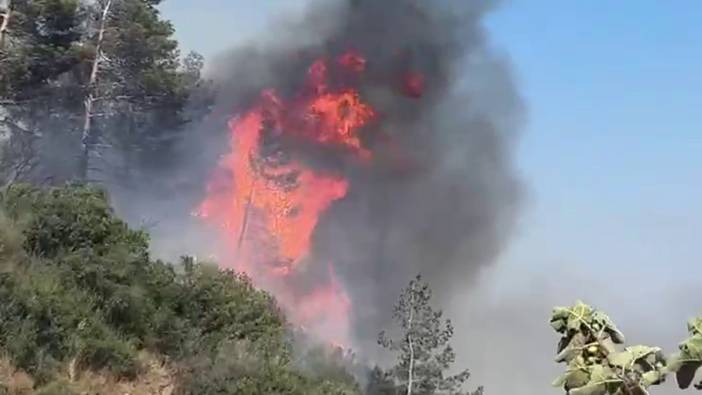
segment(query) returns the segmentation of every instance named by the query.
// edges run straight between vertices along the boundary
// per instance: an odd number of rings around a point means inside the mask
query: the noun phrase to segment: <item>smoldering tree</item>
[[[449,319],[443,320],[443,311],[432,308],[431,303],[432,292],[428,284],[422,280],[421,276],[416,276],[402,292],[393,312],[393,317],[400,330],[400,335],[393,340],[383,331],[379,337],[379,345],[397,355],[397,363],[389,372],[396,384],[398,394],[415,395],[458,395],[462,394],[479,395],[483,393],[482,386],[473,392],[464,392],[462,388],[471,375],[467,369],[454,375],[446,375],[455,361],[456,355],[449,343],[454,333],[454,329]]]

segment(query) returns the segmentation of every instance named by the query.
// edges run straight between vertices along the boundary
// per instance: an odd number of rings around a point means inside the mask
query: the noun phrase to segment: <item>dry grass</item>
[[[144,353],[141,358],[145,368],[144,373],[135,380],[130,382],[116,380],[108,375],[94,372],[82,372],[70,386],[76,394],[85,395],[173,395],[175,389],[176,377],[174,371],[155,358]],[[8,391],[8,395],[31,395],[35,393],[34,382],[30,376],[23,372],[15,369],[7,359],[3,358],[0,361],[0,382]]]
[[[8,395],[30,395],[33,391],[34,383],[30,376],[27,374],[14,368],[10,362],[5,358],[0,358],[0,382],[8,391]]]
[[[83,372],[74,384],[77,393],[88,395],[172,395],[174,391],[176,378],[173,370],[168,367],[156,358],[146,354],[142,354],[141,358],[145,370],[135,381],[119,381],[107,375],[91,372]]]
[[[24,239],[20,230],[13,221],[12,221],[0,210],[0,272],[6,272],[14,270],[18,260],[20,260],[24,254],[22,246]]]

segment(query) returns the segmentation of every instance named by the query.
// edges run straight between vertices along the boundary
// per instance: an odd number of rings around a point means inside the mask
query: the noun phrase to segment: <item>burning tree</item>
[[[455,8],[413,0],[346,0],[329,7],[312,7],[300,23],[292,23],[289,41],[273,36],[276,45],[254,50],[245,44],[212,69],[219,73],[217,108],[214,113],[229,117],[228,145],[203,154],[204,163],[219,162],[207,183],[204,197],[194,212],[216,228],[221,238],[216,249],[222,265],[251,275],[256,285],[274,293],[292,322],[325,340],[348,345],[352,339],[358,348],[372,347],[383,322],[381,311],[392,308],[388,291],[405,286],[396,279],[427,270],[444,279],[438,299],[463,285],[451,279],[470,277],[478,267],[489,264],[500,247],[517,207],[518,189],[509,152],[520,101],[507,83],[492,87],[497,67],[484,79],[479,70],[467,72],[462,63],[474,54],[480,59],[493,58],[484,42],[481,21],[488,3],[458,2]],[[481,81],[464,93],[463,76]],[[500,63],[496,58],[484,64]]]
[[[209,184],[208,195],[197,214],[220,225],[234,258],[230,265],[239,271],[246,272],[259,284],[274,292],[296,324],[308,327],[331,342],[344,343],[348,342],[348,296],[337,280],[333,263],[312,266],[323,284],[310,289],[301,290],[290,285],[290,279],[304,272],[309,273],[312,238],[321,215],[336,201],[346,196],[349,186],[347,179],[331,170],[317,169],[300,159],[300,147],[314,147],[321,150],[340,151],[362,164],[371,155],[362,145],[359,133],[375,116],[374,110],[362,100],[358,91],[347,86],[330,86],[330,70],[359,74],[365,69],[365,59],[352,52],[346,52],[332,61],[321,59],[309,66],[305,88],[290,100],[273,90],[263,90],[256,105],[243,115],[230,121],[232,150],[221,160],[219,171]]]
[[[383,331],[379,337],[379,345],[398,354],[398,364],[392,368],[391,375],[399,384],[399,393],[410,395],[425,395],[438,394],[455,395],[464,394],[461,389],[471,374],[466,369],[455,375],[446,376],[447,371],[455,361],[455,353],[449,343],[453,335],[453,327],[450,320],[443,320],[443,311],[431,308],[431,290],[428,284],[422,280],[421,276],[417,276],[402,293],[395,307],[393,316],[403,333],[396,339],[391,339]],[[480,387],[469,395],[481,395],[484,390]]]

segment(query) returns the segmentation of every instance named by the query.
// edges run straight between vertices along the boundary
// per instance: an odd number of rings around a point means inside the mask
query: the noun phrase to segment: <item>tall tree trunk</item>
[[[410,304],[409,302],[410,309],[407,326],[407,337],[408,345],[410,353],[409,357],[408,376],[407,390],[406,395],[412,395],[414,376],[415,353],[414,352],[414,341],[412,336],[413,332],[414,306],[414,302],[415,292],[414,287],[415,285],[413,281],[410,291]]]
[[[246,234],[248,230],[248,226],[251,209],[253,203],[254,195],[254,185],[252,185],[248,195],[244,214],[244,218],[243,218],[239,233],[236,250],[236,255],[237,253],[239,260],[242,256],[242,249]]]
[[[12,0],[7,0],[6,4],[6,8],[5,12],[1,15],[2,19],[0,26],[0,50],[4,49],[7,33],[9,26],[10,20],[12,16]]]
[[[89,160],[92,149],[92,126],[93,108],[97,89],[98,77],[102,55],[102,49],[107,22],[110,10],[112,4],[112,0],[107,0],[101,14],[100,25],[96,44],[95,53],[90,76],[87,86],[87,93],[84,102],[84,108],[85,108],[81,142],[82,146],[81,161],[79,171],[79,177],[83,180],[87,179],[89,168]]]

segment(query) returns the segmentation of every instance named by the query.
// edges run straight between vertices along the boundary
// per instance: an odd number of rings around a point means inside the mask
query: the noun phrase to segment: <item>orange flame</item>
[[[288,138],[323,147],[340,148],[362,161],[371,160],[371,152],[363,146],[360,130],[376,117],[374,110],[362,100],[358,91],[348,88],[330,89],[328,73],[329,65],[326,60],[319,60],[310,67],[307,78],[307,90],[293,100],[285,100],[272,90],[264,91],[257,105],[240,117],[230,120],[231,152],[222,158],[218,171],[209,182],[206,197],[198,211],[199,216],[219,226],[234,258],[230,264],[237,270],[249,274],[253,280],[273,292],[294,323],[312,329],[327,340],[342,344],[348,342],[350,299],[336,277],[333,265],[329,265],[325,281],[312,289],[296,290],[284,279],[303,273],[310,254],[312,238],[320,216],[336,201],[346,196],[350,184],[342,176],[310,168],[288,151],[268,147],[271,139]],[[365,70],[366,60],[354,51],[340,56],[334,65],[359,74]]]

